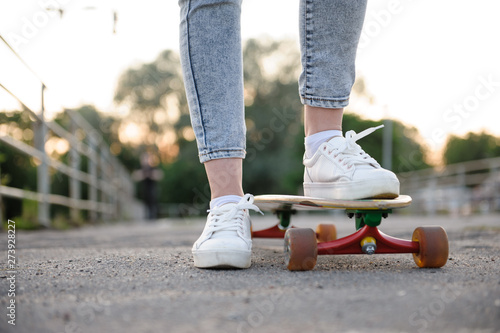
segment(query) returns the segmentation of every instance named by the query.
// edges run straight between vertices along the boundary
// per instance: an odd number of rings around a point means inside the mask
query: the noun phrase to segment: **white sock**
[[[221,206],[228,203],[239,203],[242,198],[241,196],[233,195],[225,195],[227,196],[223,196],[215,198],[210,202],[210,209],[213,209]]]
[[[342,131],[340,130],[328,130],[313,134],[309,136],[305,137],[305,152],[306,158],[311,158],[318,149],[322,143],[327,141],[333,137],[339,136],[343,136]]]

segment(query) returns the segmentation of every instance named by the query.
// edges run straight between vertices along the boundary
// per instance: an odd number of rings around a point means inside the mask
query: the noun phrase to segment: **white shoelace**
[[[218,231],[235,231],[243,238],[245,210],[253,210],[258,212],[263,215],[262,211],[257,206],[253,204],[254,198],[251,194],[246,194],[237,205],[223,205],[223,206],[208,210],[210,217],[209,229],[210,235]]]
[[[369,128],[359,133],[354,132],[356,131],[351,130],[347,132],[345,138],[344,145],[333,150],[329,150],[328,153],[329,155],[334,154],[333,157],[336,158],[341,155],[338,161],[343,163],[350,170],[354,164],[371,164],[377,167],[380,166],[377,161],[364,151],[356,142],[358,140],[370,134],[379,129],[384,127],[384,124],[379,126]]]

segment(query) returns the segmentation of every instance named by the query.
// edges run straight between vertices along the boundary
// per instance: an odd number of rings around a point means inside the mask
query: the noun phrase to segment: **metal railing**
[[[481,213],[500,212],[500,158],[490,158],[449,165],[442,168],[432,168],[418,171],[414,171],[398,174],[401,184],[401,193],[407,194],[413,197],[413,203],[409,210],[415,212],[424,212],[429,214],[448,213],[459,215],[464,215],[476,212]]]
[[[89,218],[94,221],[100,217],[104,220],[142,217],[144,208],[134,197],[134,185],[127,171],[114,155],[110,154],[110,149],[99,132],[77,113],[71,110],[65,110],[70,120],[70,128],[66,129],[54,122],[45,120],[44,93],[47,86],[35,75],[40,82],[41,92],[41,109],[37,112],[33,110],[5,86],[0,82],[0,88],[13,97],[34,120],[34,147],[24,142],[17,140],[11,135],[4,131],[0,131],[0,141],[31,157],[36,160],[37,168],[37,192],[0,185],[0,202],[2,196],[23,199],[34,200],[38,202],[38,214],[39,224],[50,227],[50,205],[60,205],[69,207],[72,219],[78,219],[81,210],[90,211]],[[68,165],[52,157],[47,153],[46,148],[49,131],[53,135],[66,140],[70,147]],[[50,193],[50,167],[69,177],[69,197]],[[88,184],[88,199],[81,199],[81,182]],[[5,43],[25,67],[32,71],[16,52],[8,44],[0,35],[0,42]],[[80,171],[82,155],[88,159],[87,172]],[[80,130],[86,134],[83,140],[75,135]]]

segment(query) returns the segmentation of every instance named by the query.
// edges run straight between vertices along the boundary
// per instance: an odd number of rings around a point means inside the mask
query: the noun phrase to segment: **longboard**
[[[412,201],[412,197],[405,195],[401,195],[394,199],[376,199],[354,200],[340,200],[316,198],[311,197],[288,195],[262,195],[254,197],[254,202],[261,210],[268,211],[273,211],[287,209],[306,210],[331,209],[378,210],[401,208],[410,206]]]
[[[252,238],[284,238],[285,244],[285,264],[289,270],[310,270],[314,268],[318,255],[359,254],[412,253],[415,263],[420,267],[430,267],[435,268],[444,266],[447,262],[449,249],[447,234],[441,226],[426,226],[415,229],[411,240],[405,240],[392,237],[381,232],[378,228],[383,218],[387,218],[393,209],[407,208],[412,202],[411,196],[401,195],[393,199],[337,200],[288,195],[261,195],[254,198],[254,204],[264,211],[271,211],[278,216],[279,222],[274,226],[264,230],[252,231]],[[324,210],[335,209],[345,210],[349,218],[355,217],[356,231],[351,235],[338,239],[335,226],[331,224],[321,224],[317,226],[316,231],[306,228],[296,228],[292,226],[291,218],[297,211],[312,210]]]

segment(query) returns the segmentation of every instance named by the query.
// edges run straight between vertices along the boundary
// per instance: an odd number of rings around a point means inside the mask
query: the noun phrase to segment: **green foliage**
[[[51,227],[60,230],[64,230],[76,227],[80,227],[84,225],[85,224],[85,220],[81,217],[74,221],[72,220],[68,217],[69,213],[68,212],[64,213],[60,211],[58,211],[52,215],[55,216],[52,218],[51,223]]]
[[[445,148],[444,157],[444,162],[447,164],[451,164],[488,158],[499,157],[500,155],[500,138],[496,137],[485,132],[477,133],[470,132],[463,137],[453,135],[448,138]]]
[[[180,63],[178,55],[171,50],[164,51],[151,63],[142,64],[136,68],[131,68],[125,71],[120,77],[114,99],[116,103],[126,105],[130,108],[131,112],[130,116],[138,123],[145,123],[153,134],[162,134],[176,124],[172,124],[167,122],[168,117],[160,115],[165,114],[174,119],[189,113],[185,96]],[[177,124],[185,126],[189,124],[185,117]]]
[[[119,79],[114,101],[130,108],[130,114],[125,118],[115,118],[101,113],[92,105],[84,105],[76,111],[96,129],[107,145],[112,145],[114,153],[129,171],[140,170],[140,155],[145,151],[156,153],[161,157],[164,178],[159,182],[160,202],[186,207],[194,207],[194,211],[204,212],[210,199],[210,193],[203,165],[199,163],[197,148],[190,131],[189,113],[181,75],[178,56],[172,51],[164,51],[154,61],[126,70]],[[302,119],[303,107],[298,96],[297,78],[300,70],[300,58],[296,43],[291,41],[249,40],[243,50],[244,62],[247,141],[247,157],[244,162],[244,191],[256,194],[269,193],[297,194],[302,186],[304,142]],[[427,167],[417,130],[395,121],[393,125],[393,170],[398,173]],[[0,179],[3,185],[36,190],[36,167],[31,159],[0,142]],[[120,126],[131,121],[150,129],[142,145],[120,142]],[[19,127],[25,134],[22,139],[32,144],[28,129],[33,125],[26,112],[10,113],[0,113],[0,123]],[[23,221],[31,221],[34,207],[15,199],[3,198],[7,217],[17,216]],[[359,142],[365,151],[381,162],[383,130],[379,130]],[[353,109],[344,114],[343,128],[358,132],[381,123],[360,118]],[[51,215],[56,217],[53,224],[59,228],[77,225],[82,221],[69,221],[68,207],[52,206]],[[68,195],[69,190],[68,177],[52,170],[51,179],[51,193]],[[358,80],[354,88],[355,97],[364,98],[369,104],[373,101],[362,80]],[[60,113],[55,121],[65,128],[70,130],[70,120],[66,113]],[[80,169],[86,172],[88,163],[86,157],[82,155]],[[88,198],[88,186],[82,182],[82,199]],[[76,135],[83,141],[88,134],[80,130]],[[70,157],[68,153],[58,157],[67,164]]]
[[[393,148],[392,171],[399,173],[421,169],[428,168],[429,164],[425,161],[425,149],[419,142],[421,141],[417,129],[412,127],[409,127],[398,121],[392,120],[393,124],[392,143]],[[362,139],[358,142],[367,153],[381,163],[383,152],[383,140],[384,132],[388,128],[383,128]],[[355,114],[351,113],[345,113],[343,120],[343,127],[347,130],[353,130],[358,133],[370,127],[374,127],[383,124],[380,121],[366,120]]]
[[[0,141],[0,181],[1,185],[33,191],[37,191],[37,178],[36,163],[34,159],[4,143]],[[85,105],[76,110],[83,117],[96,129],[106,145],[113,143],[119,147],[118,157],[129,170],[134,170],[139,167],[138,154],[131,148],[125,145],[120,145],[118,137],[118,128],[121,121],[98,112],[92,105]],[[33,122],[28,112],[18,111],[0,112],[0,124],[8,126],[8,134],[28,144],[33,147]],[[18,199],[4,196],[2,202],[3,215],[7,218],[20,218],[20,225],[29,228],[34,222],[29,212],[37,210],[29,204]],[[51,215],[56,227],[65,228],[65,224],[73,226],[80,225],[88,212],[82,212],[82,218],[77,221],[69,221],[69,208],[51,204]],[[69,195],[69,176],[50,168],[50,189],[52,194]],[[60,112],[54,121],[71,132],[71,125],[69,117],[65,112]],[[88,199],[88,187],[87,183],[81,183],[81,198]],[[88,162],[86,156],[81,156],[80,170],[86,171]],[[69,164],[69,152],[56,157],[65,164]],[[75,135],[83,140],[90,134],[80,129]],[[50,130],[47,137],[51,138],[54,134]]]
[[[16,229],[25,230],[32,230],[41,228],[38,222],[38,202],[30,200],[24,199],[22,201],[22,211],[21,215],[11,218],[12,220],[16,222]],[[4,223],[4,229],[8,228],[7,227],[7,218]]]
[[[197,210],[201,211],[205,210],[210,199],[210,193],[203,165],[199,163],[197,148],[194,142],[180,141],[181,148],[178,156],[175,162],[162,165],[162,170],[164,174],[160,184],[160,203],[184,203],[191,206],[195,206]]]
[[[302,158],[304,151],[303,141],[302,112],[303,107],[297,94],[298,88],[296,81],[300,68],[298,51],[294,42],[249,40],[243,49],[244,63],[247,136],[247,157],[244,161],[244,176],[243,183],[245,191],[252,193],[284,193],[295,194],[300,191],[303,174]],[[174,161],[162,167],[165,175],[161,183],[161,202],[180,202],[198,206],[208,203],[210,195],[203,166],[199,165],[195,143],[186,141],[178,134],[179,155]],[[410,128],[399,122],[394,122],[393,131],[393,170],[400,172],[429,167],[424,158],[424,149],[419,143],[418,133],[415,128]],[[380,161],[382,157],[382,145],[383,131],[377,131],[360,142],[365,150]],[[363,119],[354,113],[350,112],[344,115],[344,128],[358,132],[370,127],[379,125],[379,122]],[[371,100],[361,79],[356,87],[356,94]],[[177,128],[183,128],[189,120],[186,113],[181,124],[172,124]],[[142,75],[151,75],[154,64],[149,64]],[[142,81],[140,75],[133,78],[138,82]],[[161,101],[161,97],[156,97],[152,100]],[[137,103],[136,108],[146,108]]]
[[[243,49],[244,65],[247,136],[247,157],[244,161],[244,176],[243,183],[245,191],[256,194],[265,193],[284,193],[295,194],[299,192],[302,184],[303,171],[302,158],[304,151],[303,141],[302,112],[303,107],[298,96],[297,78],[300,70],[300,56],[295,42],[287,41],[257,40],[248,40]],[[177,56],[170,52],[163,52],[154,62],[136,67],[125,72],[120,80],[115,98],[118,103],[127,103],[132,109],[132,113],[140,113],[150,126],[151,130],[160,132],[152,116],[146,115],[159,109],[169,112],[168,105],[164,103],[170,96],[175,96],[181,117],[166,127],[175,131],[179,153],[174,160],[162,166],[164,177],[160,185],[160,198],[162,203],[185,203],[198,208],[205,207],[210,199],[210,195],[203,166],[199,165],[195,141],[187,141],[182,131],[189,125],[188,109],[183,89],[181,93],[177,84],[180,79]],[[400,172],[429,167],[424,158],[424,149],[419,143],[418,133],[415,128],[410,128],[399,122],[394,122],[393,131],[393,170]],[[367,152],[380,161],[382,157],[382,145],[383,131],[377,131],[359,142]],[[370,127],[379,125],[379,122],[363,119],[351,111],[344,115],[344,128],[358,132]],[[359,80],[355,87],[355,93],[370,103],[373,99],[366,90],[363,81]],[[167,61],[173,65],[166,65]]]
[[[301,163],[303,151],[303,131],[301,123],[302,105],[298,96],[298,86],[296,80],[300,66],[299,61],[300,57],[294,44],[290,42],[282,42],[249,40],[244,49],[244,64],[246,99],[247,147],[247,157],[244,162],[244,176],[243,183],[245,191],[252,193],[264,193],[268,192],[283,193],[296,193],[301,182],[296,181],[302,176]],[[272,71],[266,69],[265,63],[272,64]]]
[[[36,174],[35,161],[25,154],[0,141],[0,183],[1,185],[35,191],[36,189]],[[32,124],[28,112],[18,111],[11,112],[0,112],[0,124],[8,125],[8,131],[9,135],[14,136],[24,142],[31,145],[33,144],[33,137]],[[6,197],[2,197],[5,217],[10,218],[21,215],[23,207],[21,200]]]

